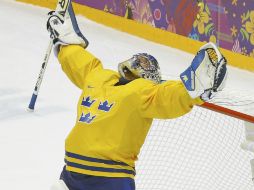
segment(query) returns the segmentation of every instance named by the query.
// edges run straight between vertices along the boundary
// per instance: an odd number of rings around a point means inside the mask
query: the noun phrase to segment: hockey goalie
[[[79,29],[72,9],[68,9],[69,13],[66,18],[55,12],[50,13],[47,24],[47,28],[54,43],[54,50],[64,73],[82,92],[78,101],[76,123],[66,139],[65,146],[65,165],[58,181],[52,186],[51,190],[135,190],[135,162],[154,118],[166,119],[179,117],[189,112],[196,105],[200,105],[214,97],[216,93],[224,88],[227,74],[226,60],[214,44],[209,43],[200,48],[189,67],[179,75],[182,80],[162,81],[159,64],[153,56],[145,53],[139,53],[117,65],[118,71],[105,69],[99,59],[87,50],[88,41],[82,34]]]

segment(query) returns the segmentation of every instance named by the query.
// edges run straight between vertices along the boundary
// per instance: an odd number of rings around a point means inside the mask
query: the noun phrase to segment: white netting
[[[239,90],[228,89],[227,87],[227,89],[220,92],[209,102],[216,104],[217,104],[224,107],[241,112],[246,114],[253,115],[254,115],[254,95],[253,97],[254,91],[250,90],[247,91],[249,92],[239,92]]]
[[[249,190],[254,189],[254,186],[251,180],[252,178],[250,160],[254,158],[253,154],[241,149],[240,144],[245,141],[245,129],[243,120],[237,119],[199,107],[195,107],[192,112],[180,118],[171,120],[155,120],[146,140],[139,157],[136,167],[137,171],[136,182],[137,190]],[[227,107],[232,107],[232,105],[227,105]]]

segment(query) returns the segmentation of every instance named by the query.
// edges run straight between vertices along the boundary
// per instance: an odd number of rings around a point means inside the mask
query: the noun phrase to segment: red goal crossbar
[[[206,102],[205,103],[201,105],[201,107],[214,111],[220,113],[236,118],[249,122],[254,123],[254,116],[249,115],[233,110],[214,104]]]

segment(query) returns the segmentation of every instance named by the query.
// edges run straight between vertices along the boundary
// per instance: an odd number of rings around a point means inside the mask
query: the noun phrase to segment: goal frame
[[[254,116],[249,115],[244,113],[227,108],[219,105],[207,102],[206,102],[200,106],[200,107],[210,110],[230,116],[238,119],[252,123],[254,123]]]

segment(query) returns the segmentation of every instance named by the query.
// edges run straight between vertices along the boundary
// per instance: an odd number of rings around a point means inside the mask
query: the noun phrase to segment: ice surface
[[[56,58],[52,55],[49,61],[36,106],[36,110],[33,114],[26,111],[41,65],[44,54],[49,41],[45,26],[48,9],[15,2],[11,0],[0,0],[0,53],[1,57],[0,66],[0,156],[0,189],[7,190],[42,190],[49,189],[50,184],[58,177],[63,165],[64,145],[64,139],[74,124],[75,118],[77,100],[80,92],[66,77],[61,70],[57,62]],[[157,58],[161,66],[162,73],[173,78],[177,77],[179,73],[185,69],[192,59],[193,55],[168,47],[150,42],[106,27],[91,21],[82,17],[78,17],[78,21],[81,29],[90,42],[89,50],[94,54],[101,59],[104,64],[105,68],[116,69],[117,63],[128,58],[136,53],[145,52],[152,54]],[[246,92],[253,88],[254,74],[249,72],[230,67],[228,87]]]

